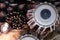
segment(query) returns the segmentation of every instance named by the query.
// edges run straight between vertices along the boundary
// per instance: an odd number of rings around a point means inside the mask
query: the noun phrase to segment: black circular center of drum
[[[49,19],[50,15],[51,17],[51,12],[47,9],[43,9],[40,14],[43,19]]]

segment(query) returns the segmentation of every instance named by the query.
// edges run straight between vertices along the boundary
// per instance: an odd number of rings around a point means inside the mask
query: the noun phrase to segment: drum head
[[[34,17],[36,21],[37,22],[42,25],[50,25],[56,21],[57,15],[56,9],[50,5],[44,5],[46,4],[42,5],[41,5],[37,8],[36,9],[34,13]]]
[[[38,38],[32,35],[27,34],[23,36],[20,36],[22,37],[18,40],[40,40]]]

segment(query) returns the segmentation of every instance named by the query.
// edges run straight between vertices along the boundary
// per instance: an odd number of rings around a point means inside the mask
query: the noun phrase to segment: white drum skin
[[[22,36],[17,40],[40,40],[38,38],[30,34],[26,34]]]

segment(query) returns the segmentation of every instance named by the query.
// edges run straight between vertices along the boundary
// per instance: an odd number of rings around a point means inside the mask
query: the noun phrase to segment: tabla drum
[[[40,40],[38,38],[30,34],[26,34],[22,36],[17,40]]]
[[[27,15],[27,17],[29,21],[26,23],[29,25],[30,29],[32,29],[37,26],[35,25],[38,25],[36,32],[41,34],[42,35],[48,36],[46,35],[54,31],[55,30],[56,24],[60,23],[58,21],[59,16],[58,13],[58,12],[55,6],[50,3],[44,2],[45,3],[41,3],[35,6],[35,8],[28,10]],[[44,33],[45,33],[45,34],[44,35]]]

